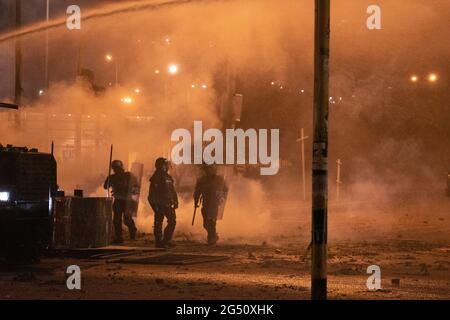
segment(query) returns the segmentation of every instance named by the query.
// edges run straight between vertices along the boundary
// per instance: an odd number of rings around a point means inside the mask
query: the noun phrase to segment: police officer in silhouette
[[[164,158],[158,158],[155,163],[155,171],[150,180],[150,185],[148,199],[151,206],[154,212],[154,227],[155,247],[160,248],[174,247],[176,245],[172,242],[172,238],[176,225],[176,213],[175,211],[178,207],[178,198],[174,186],[174,180],[169,174],[169,161]],[[167,225],[163,232],[162,230],[164,218],[167,218]]]
[[[207,232],[207,237],[208,245],[214,245],[218,242],[219,237],[216,231],[216,224],[220,208],[226,200],[228,192],[228,188],[224,176],[217,174],[217,167],[214,165],[210,165],[204,164],[202,167],[203,173],[197,180],[194,196],[194,205],[199,208],[200,198],[202,198],[202,208],[201,210],[203,218],[203,226]]]
[[[128,209],[132,200],[131,196],[137,187],[137,183],[130,172],[126,172],[124,169],[123,162],[119,160],[114,160],[111,165],[114,173],[108,177],[104,183],[104,189],[112,188],[112,194],[114,198],[113,207],[113,220],[115,235],[114,243],[119,244],[123,243],[122,232],[122,222],[128,227],[131,241],[135,239],[137,230],[131,213]]]

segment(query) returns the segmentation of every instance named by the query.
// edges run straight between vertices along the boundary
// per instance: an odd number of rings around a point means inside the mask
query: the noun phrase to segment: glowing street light
[[[418,76],[414,75],[412,76],[411,76],[410,80],[412,80],[410,81],[414,83],[418,82],[419,79]]]
[[[139,94],[141,92],[139,88],[136,88],[135,91],[135,93]]]
[[[131,104],[133,101],[134,100],[130,97],[123,97],[121,100],[122,103],[127,104]]]
[[[117,88],[118,84],[118,67],[117,60],[113,59],[113,56],[109,54],[108,53],[105,57],[105,58],[108,63],[114,61],[115,67],[115,85]]]
[[[168,68],[168,72],[173,75],[178,73],[178,66],[175,64],[170,64]]]
[[[433,74],[430,74],[428,78],[429,82],[432,82],[433,83],[437,81],[438,80],[438,76],[436,74],[432,73]]]

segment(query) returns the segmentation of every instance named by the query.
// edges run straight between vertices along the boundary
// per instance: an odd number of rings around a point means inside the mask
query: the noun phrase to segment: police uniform
[[[216,230],[216,224],[218,215],[219,207],[226,197],[228,191],[228,187],[223,176],[215,174],[211,175],[204,174],[197,181],[194,196],[194,201],[197,205],[201,196],[202,198],[202,207],[201,211],[203,218],[203,226],[208,234],[208,244],[216,244],[218,237]]]
[[[150,184],[148,200],[154,212],[154,229],[155,245],[158,247],[166,246],[171,244],[171,240],[176,226],[176,213],[175,211],[178,207],[178,198],[174,186],[174,180],[167,172],[158,168],[150,179]],[[167,219],[167,224],[163,235],[162,228],[164,217]]]
[[[104,184],[104,188],[107,189],[109,184],[112,189],[112,194],[114,198],[113,207],[113,221],[115,233],[115,242],[122,242],[122,221],[128,227],[131,239],[135,239],[137,230],[129,208],[132,204],[131,193],[131,185],[133,178],[130,172],[120,171],[122,172],[117,172],[109,176],[109,183],[107,178]]]

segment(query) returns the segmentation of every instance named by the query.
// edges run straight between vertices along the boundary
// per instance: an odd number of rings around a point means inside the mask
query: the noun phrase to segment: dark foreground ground
[[[309,299],[310,292],[309,259],[305,253],[308,243],[309,222],[306,218],[276,221],[277,231],[265,239],[246,242],[241,239],[224,239],[217,247],[208,247],[199,240],[188,239],[182,235],[177,235],[178,246],[169,253],[219,255],[229,257],[225,261],[186,265],[150,265],[115,262],[118,258],[79,259],[61,256],[44,258],[41,262],[31,267],[0,266],[0,299],[255,299]],[[441,203],[433,208],[405,203],[387,207],[380,206],[376,208],[366,209],[364,215],[360,215],[361,209],[355,210],[351,208],[330,209],[329,265],[329,298],[334,299],[450,299],[450,206],[449,201]],[[65,270],[70,265],[77,265],[81,268],[82,290],[67,290]],[[366,286],[367,277],[366,268],[374,264],[381,267],[382,289],[377,291],[369,291]],[[126,242],[126,246],[151,249],[150,235],[145,235],[135,242]],[[151,251],[136,253],[134,257],[144,257],[165,254],[165,252]],[[291,230],[287,236],[282,230]]]

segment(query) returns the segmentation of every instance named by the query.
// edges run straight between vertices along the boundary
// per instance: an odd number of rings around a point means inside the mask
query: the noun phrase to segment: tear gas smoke
[[[114,158],[122,158],[128,167],[135,160],[145,164],[142,206],[137,223],[143,231],[151,232],[152,221],[145,197],[154,159],[170,152],[170,132],[178,128],[190,128],[194,120],[201,120],[208,127],[222,128],[221,109],[225,95],[246,89],[241,125],[248,128],[280,128],[281,160],[291,160],[292,167],[282,165],[278,177],[259,181],[233,177],[224,220],[218,225],[222,238],[263,238],[273,234],[273,227],[280,223],[273,216],[298,219],[286,233],[298,235],[297,224],[302,223],[302,234],[309,236],[306,226],[311,212],[307,209],[301,214],[299,208],[309,206],[298,201],[300,180],[298,145],[294,142],[301,127],[308,133],[312,131],[313,1],[249,1],[143,1],[117,4],[85,11],[81,31],[67,31],[61,19],[51,20],[50,33],[51,87],[37,100],[32,99],[43,86],[43,25],[36,25],[19,32],[0,35],[1,48],[13,48],[13,38],[21,34],[24,56],[23,90],[26,98],[22,112],[23,121],[32,121],[33,116],[46,115],[52,130],[48,135],[45,128],[22,127],[19,131],[11,120],[0,127],[0,142],[39,147],[48,152],[52,138],[57,142],[56,156],[59,162],[59,181],[61,188],[69,191],[77,186],[89,190],[89,194],[104,196],[104,191],[98,187],[106,176],[109,144],[114,143]],[[444,174],[450,162],[449,138],[450,114],[447,109],[448,94],[441,91],[446,75],[440,76],[431,94],[427,87],[411,94],[409,80],[412,74],[426,73],[447,61],[450,44],[439,38],[448,16],[438,14],[449,10],[448,1],[389,1],[378,1],[383,11],[383,30],[370,32],[365,27],[367,2],[337,1],[333,6],[331,78],[332,94],[336,102],[330,109],[330,201],[333,202],[335,173],[334,162],[339,157],[343,162],[342,201],[363,202],[374,205],[400,199],[406,194],[441,192],[444,185]],[[78,65],[96,72],[95,84],[103,85],[114,83],[114,67],[104,59],[110,53],[118,67],[119,87],[110,87],[98,97],[74,80]],[[80,145],[83,157],[75,162],[61,150],[74,150],[74,136],[62,136],[63,127],[70,125],[69,117],[81,117],[81,122],[92,127],[81,129],[91,144]],[[178,211],[178,232],[201,233],[200,215],[193,232],[190,226],[192,201],[188,191]],[[12,69],[2,65],[5,76],[1,80],[0,94],[7,100],[12,96]],[[349,215],[359,210],[361,215],[369,216],[374,210],[361,210],[347,205]],[[307,140],[306,149],[307,172],[311,162],[311,144]],[[2,119],[14,119],[13,111],[0,111]],[[178,65],[176,74],[167,74],[168,65]],[[13,61],[11,54],[1,52],[2,61]],[[270,96],[267,92],[275,87],[280,88]],[[289,210],[282,210],[286,203],[292,203]],[[341,235],[348,235],[344,230],[335,230]],[[345,216],[347,222],[352,224],[352,217]]]

